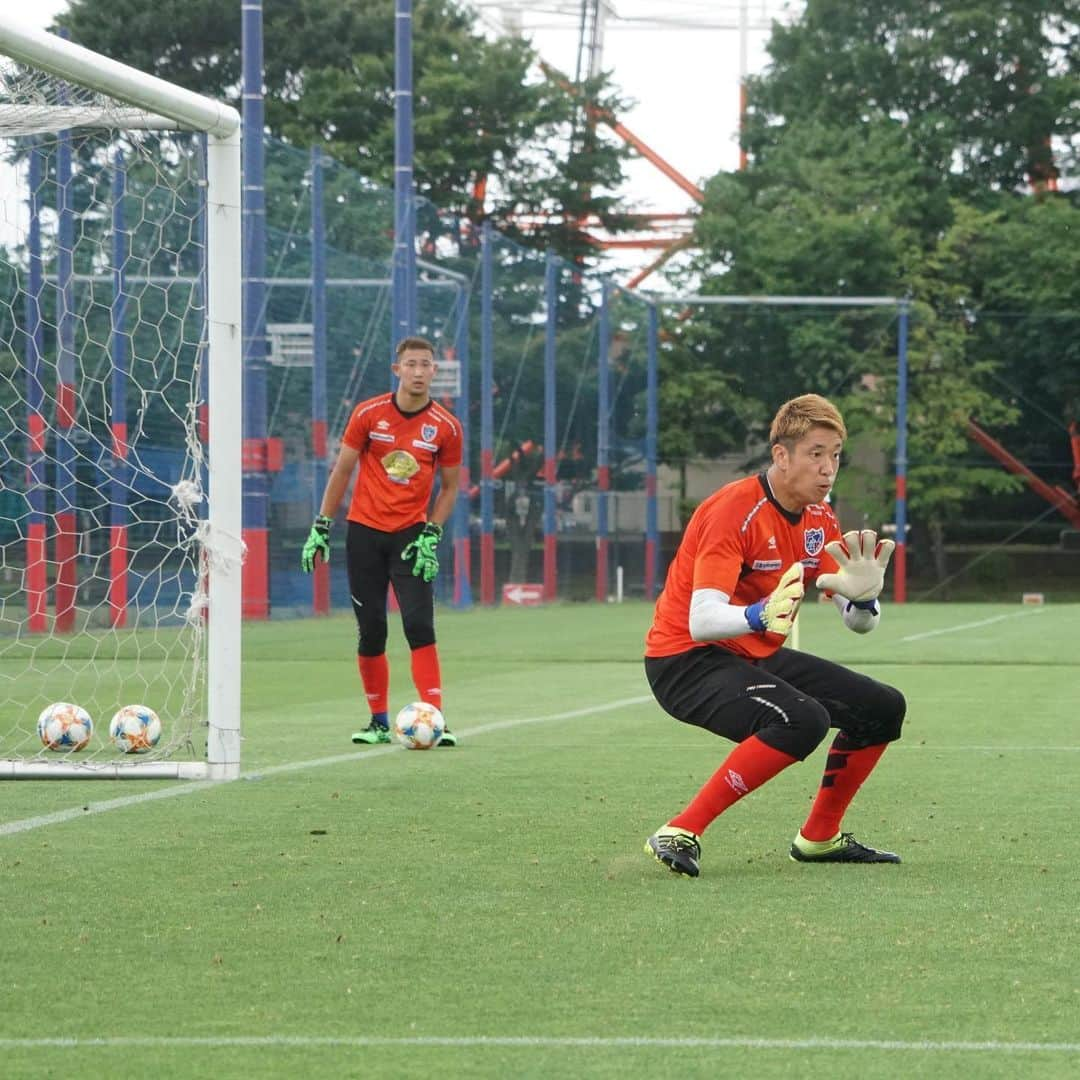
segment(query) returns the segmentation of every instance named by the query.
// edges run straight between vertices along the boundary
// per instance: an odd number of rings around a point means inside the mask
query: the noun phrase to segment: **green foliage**
[[[476,26],[472,12],[450,0],[415,5],[413,24],[415,184],[417,192],[444,211],[478,220],[486,213],[476,188],[492,177],[487,207],[502,230],[538,247],[548,245],[574,261],[595,255],[580,222],[593,214],[614,230],[626,225],[610,192],[620,184],[627,150],[610,135],[582,123],[582,101],[569,89],[533,73],[537,57],[530,44],[518,38],[487,39]],[[294,0],[264,6],[265,119],[267,131],[301,148],[320,143],[336,160],[384,186],[392,186],[394,154],[394,8],[392,0]],[[240,103],[241,6],[209,1],[150,3],[146,0],[75,0],[59,21],[79,43],[200,92]],[[583,87],[584,96],[607,110],[623,106],[604,78]],[[518,226],[520,218],[540,216],[538,225]]]

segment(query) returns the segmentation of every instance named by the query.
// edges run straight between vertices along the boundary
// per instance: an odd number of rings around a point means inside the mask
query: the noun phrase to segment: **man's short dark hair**
[[[412,349],[429,351],[434,359],[435,355],[435,348],[433,344],[425,338],[418,336],[410,336],[400,340],[395,349],[395,359],[399,358],[407,350]]]

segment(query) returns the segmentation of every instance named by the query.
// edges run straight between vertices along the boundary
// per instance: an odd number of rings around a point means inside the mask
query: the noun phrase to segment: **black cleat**
[[[456,747],[458,744],[457,736],[448,729],[444,729],[443,734],[437,744],[437,747]]]
[[[859,842],[849,833],[843,833],[835,840],[827,843],[819,843],[805,840],[799,833],[790,848],[791,860],[814,863],[901,863],[901,857],[894,853],[877,849]],[[805,847],[812,847],[809,851]]]
[[[644,850],[674,873],[686,876],[695,877],[699,875],[700,844],[699,837],[687,830],[671,826],[664,826],[647,839]]]

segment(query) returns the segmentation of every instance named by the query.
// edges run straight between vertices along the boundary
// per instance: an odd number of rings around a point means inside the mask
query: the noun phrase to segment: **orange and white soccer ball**
[[[75,704],[64,702],[57,702],[49,705],[40,713],[37,723],[37,732],[46,749],[62,752],[74,752],[83,749],[91,739],[93,731],[93,722],[86,710]]]
[[[109,736],[112,743],[123,753],[137,754],[149,751],[159,742],[162,732],[162,723],[156,712],[147,706],[136,704],[124,706],[114,714],[109,726]]]
[[[424,702],[414,702],[403,708],[396,716],[393,726],[393,733],[398,742],[407,749],[416,750],[425,750],[437,746],[445,730],[445,720],[440,710],[431,704]]]

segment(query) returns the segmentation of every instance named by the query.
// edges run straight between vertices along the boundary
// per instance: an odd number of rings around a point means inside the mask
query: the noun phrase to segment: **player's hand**
[[[768,631],[787,638],[805,591],[803,580],[804,568],[802,562],[795,562],[784,572],[775,590],[768,596],[748,606],[745,610],[746,621],[753,631]]]
[[[439,566],[437,555],[437,547],[443,533],[442,526],[429,521],[424,526],[419,535],[403,549],[401,556],[402,560],[414,559],[414,563],[412,572],[414,576],[421,576],[425,582],[431,583],[438,574]]]
[[[875,600],[883,589],[885,572],[896,544],[888,539],[878,542],[877,535],[873,530],[853,530],[844,534],[842,541],[836,539],[825,545],[825,550],[838,563],[838,572],[819,575],[816,580],[819,588],[837,593],[855,603]]]
[[[328,564],[330,555],[329,536],[332,520],[328,517],[319,514],[315,519],[308,537],[302,549],[301,563],[302,569],[305,573],[311,573],[314,568],[317,555],[321,555],[323,562]]]

